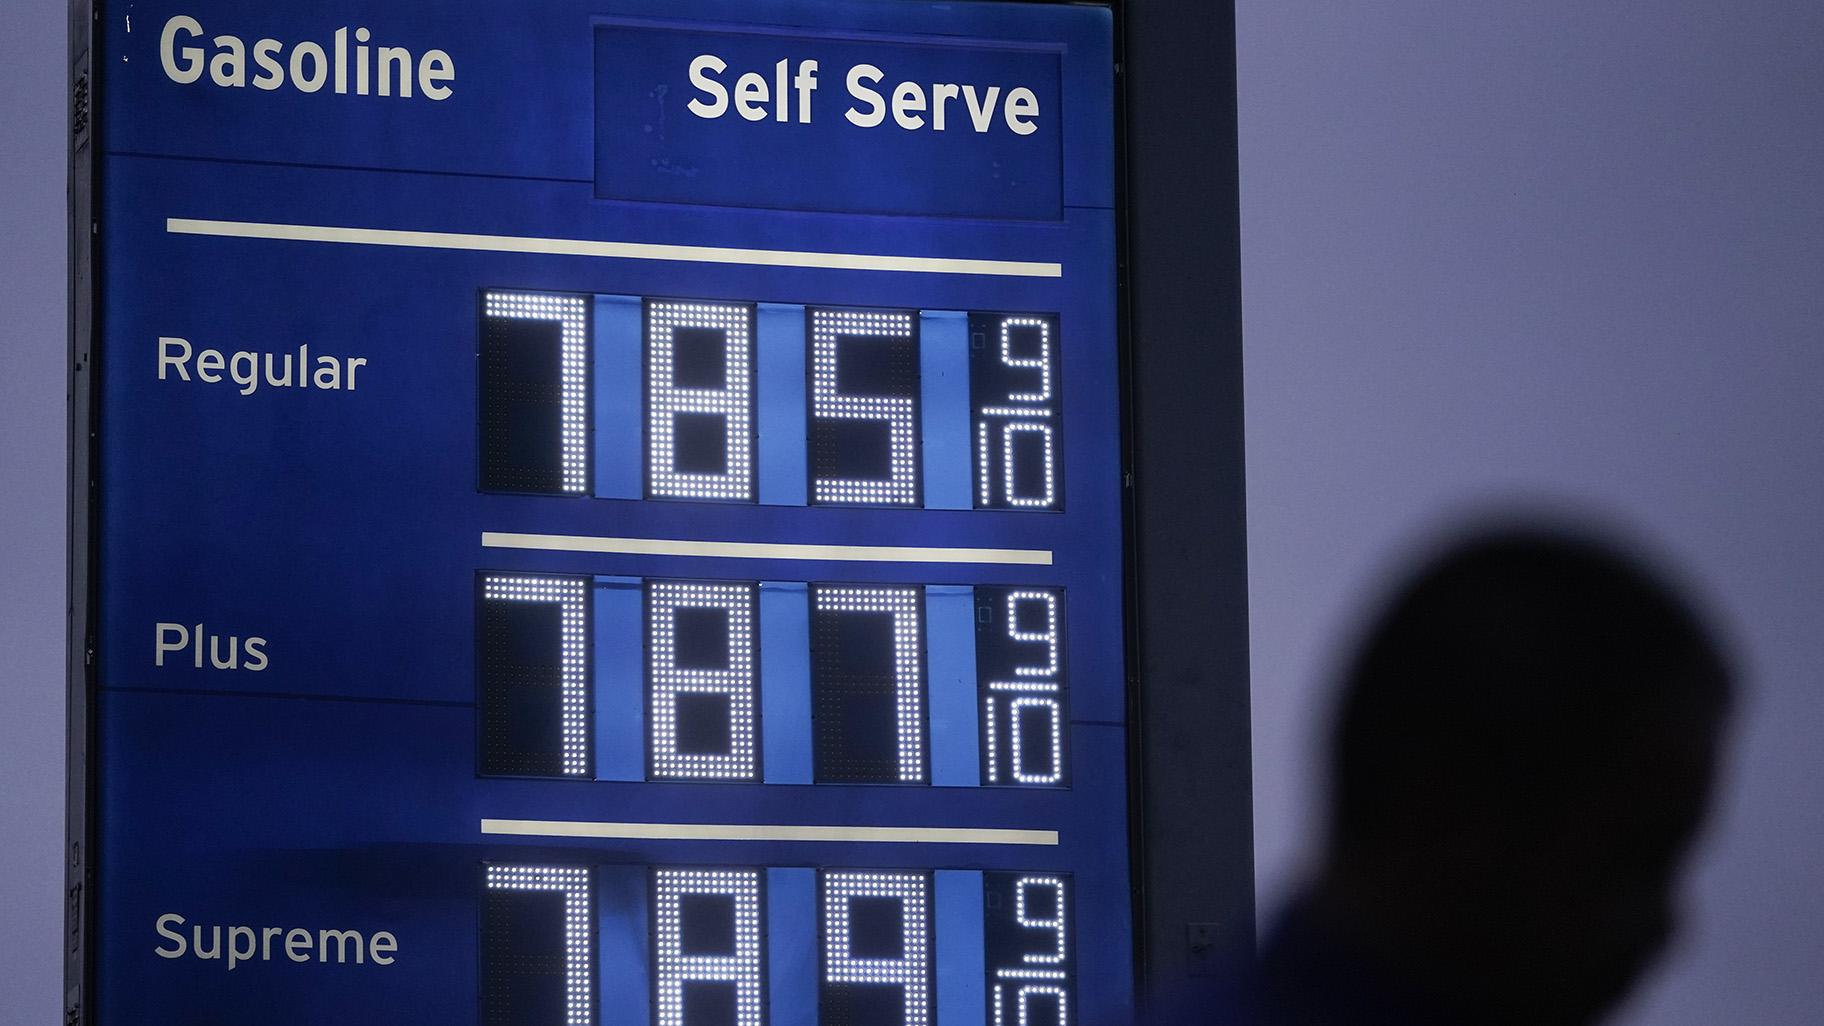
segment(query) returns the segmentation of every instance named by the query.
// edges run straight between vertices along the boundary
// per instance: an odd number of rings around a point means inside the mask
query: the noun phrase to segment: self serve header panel
[[[376,1022],[670,1026],[972,1026],[1119,1021],[1132,1007],[1134,950],[1129,866],[1121,394],[1118,355],[1112,20],[1105,8],[1038,4],[870,2],[229,3],[148,1],[105,8],[95,54],[99,110],[97,404],[91,1022],[144,1024]]]

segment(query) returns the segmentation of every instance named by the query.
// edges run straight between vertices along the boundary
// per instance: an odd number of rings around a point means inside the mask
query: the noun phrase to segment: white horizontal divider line
[[[167,230],[170,234],[392,247],[594,257],[620,259],[803,268],[1035,278],[1062,278],[1063,271],[1060,263],[715,247],[321,226],[178,218],[167,218]]]
[[[974,828],[871,827],[826,826],[634,823],[482,819],[482,834],[508,836],[632,840],[690,840],[755,842],[836,842],[1055,846],[1061,842],[1058,831],[1041,830]]]
[[[766,543],[549,535],[483,532],[482,547],[489,548],[637,555],[719,558],[916,563],[977,564],[1048,566],[1054,564],[1051,550],[830,545],[820,544]]]

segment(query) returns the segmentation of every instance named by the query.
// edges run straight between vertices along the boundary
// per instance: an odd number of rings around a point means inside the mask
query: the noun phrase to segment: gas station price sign
[[[1097,5],[867,0],[322,4],[145,0],[96,12],[96,340],[89,837],[93,887],[85,1016],[98,1023],[410,1021],[522,1026],[1052,1026],[1122,1020],[1134,1004],[1122,384],[1118,306],[1113,15]]]

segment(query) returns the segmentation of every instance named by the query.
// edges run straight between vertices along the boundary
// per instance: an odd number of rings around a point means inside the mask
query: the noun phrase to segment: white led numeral
[[[1015,676],[1037,678],[1056,678],[1059,674],[1061,645],[1058,629],[1058,597],[1055,593],[1038,591],[1014,591],[1007,594],[1005,610],[1008,635],[1013,641],[1045,644],[1047,651],[1046,662],[1040,665],[1021,665],[1014,669]],[[1040,630],[1022,630],[1020,626],[1021,607],[1036,604],[1043,608],[1045,627]]]
[[[757,778],[757,757],[754,586],[750,584],[721,584],[653,581],[649,586],[648,614],[650,739],[652,773],[655,778],[686,779],[752,780]],[[680,751],[678,701],[679,695],[708,695],[726,698],[729,742],[727,752],[711,753]],[[726,664],[715,668],[679,666],[677,614],[680,609],[716,610],[727,616]]]
[[[560,892],[564,898],[564,925],[566,1024],[570,1026],[594,1026],[593,999],[592,891],[589,870],[576,868],[517,866],[490,866],[487,870],[487,887],[491,890]]]
[[[990,693],[984,703],[984,726],[988,747],[988,784],[1003,784],[998,735],[1001,705],[1005,704],[1008,726],[1007,774],[1018,784],[1053,787],[1063,781],[1063,713],[1061,703],[1054,696],[1059,690],[1056,684],[1018,681],[989,683]],[[1047,759],[1042,770],[1029,770],[1025,736],[1028,717],[1042,717],[1044,728],[1040,734],[1048,739]],[[1004,700],[1008,692],[1022,695],[1009,701]]]
[[[1023,928],[1048,930],[1054,934],[1055,944],[1050,952],[1042,954],[1027,954],[1024,961],[1034,964],[1061,964],[1066,961],[1068,949],[1065,918],[1066,901],[1065,882],[1062,878],[1053,876],[1030,876],[1022,878],[1015,883],[1016,920]],[[1052,893],[1052,905],[1056,913],[1050,917],[1029,915],[1028,892],[1037,889],[1049,889]]]
[[[1014,886],[1016,920],[1022,928],[1050,931],[1053,939],[1045,951],[1025,953],[1020,966],[996,969],[992,992],[993,1026],[1029,1023],[1035,1003],[1043,1001],[1053,1004],[1057,1026],[1066,1026],[1070,1023],[1066,965],[1068,954],[1066,882],[1063,878],[1052,876],[1021,877]],[[1029,893],[1041,889],[1052,891],[1053,917],[1029,914]]]
[[[653,497],[749,501],[753,500],[753,353],[750,308],[744,305],[653,301],[647,307],[649,488]],[[723,339],[724,380],[721,388],[680,387],[677,383],[676,341],[679,330],[700,329],[719,333]],[[724,466],[721,472],[678,469],[677,416],[693,414],[714,417],[723,423]]]
[[[1041,404],[1051,402],[1053,398],[1052,336],[1049,321],[1037,318],[1007,317],[1002,320],[1000,335],[1000,354],[1002,363],[1008,367],[1037,370],[1040,375],[1040,386],[1036,391],[1012,393],[1007,396],[1009,402]],[[1013,353],[1013,333],[1016,328],[1036,329],[1040,334],[1040,356],[1028,358],[1016,357]]]
[[[485,601],[551,603],[560,606],[561,726],[563,771],[567,775],[585,775],[589,765],[588,682],[585,633],[587,589],[585,581],[572,579],[512,576],[489,576],[484,578],[483,593]]]
[[[758,870],[658,869],[655,874],[655,921],[657,1026],[685,1026],[685,984],[696,980],[734,984],[737,1026],[760,1026],[763,1020],[761,900]],[[719,953],[685,953],[683,899],[691,895],[722,896],[733,898],[733,950]]]
[[[1049,508],[1055,505],[1057,500],[1055,463],[1054,430],[1050,423],[1016,421],[1000,425],[1004,468],[1004,498],[1011,506],[1027,508]],[[1028,495],[1019,494],[1016,483],[1017,442],[1020,435],[1034,435],[1042,442],[1043,488],[1039,493]]]
[[[1008,736],[1007,771],[1015,783],[1042,786],[1062,784],[1064,771],[1061,666],[1062,641],[1059,630],[1058,594],[1044,591],[1012,591],[1006,596],[1004,620],[1008,637],[1015,642],[1046,645],[1044,661],[1017,665],[1013,668],[1014,681],[990,681],[984,705],[984,725],[988,750],[988,784],[1002,784],[999,720],[1004,702]],[[1041,737],[1049,738],[1048,756],[1041,771],[1028,771],[1027,720],[1032,717],[1042,718]],[[1039,630],[1021,628],[1021,611],[1042,610],[1044,626]]]
[[[1011,316],[1000,319],[999,356],[1002,366],[1037,374],[1031,389],[1007,392],[1004,405],[987,405],[978,410],[976,428],[978,505],[992,507],[999,502],[1013,508],[1052,509],[1058,506],[1057,444],[1052,404],[1056,398],[1055,347],[1051,321],[1042,318]],[[1018,469],[1023,459],[1037,459],[1041,462],[1038,489],[1021,492]],[[1039,342],[1038,356],[1014,355],[1015,330],[1036,330]],[[1000,486],[998,498],[995,486],[998,475]]]
[[[812,356],[812,416],[825,419],[886,422],[889,436],[889,477],[884,479],[845,479],[817,477],[814,481],[814,500],[821,504],[912,505],[918,501],[916,400],[909,396],[844,395],[838,385],[838,343],[842,337],[911,338],[915,333],[912,313],[811,310]]]
[[[561,325],[560,371],[562,471],[563,491],[578,495],[588,490],[587,439],[588,374],[587,329],[588,304],[584,297],[568,295],[490,291],[485,294],[485,315],[492,318],[554,321]]]
[[[1009,704],[1010,728],[1010,769],[1017,783],[1052,786],[1062,780],[1062,712],[1058,702],[1052,698],[1021,697]],[[1036,773],[1028,772],[1025,768],[1024,735],[1025,717],[1036,711],[1045,718],[1048,729],[1043,736],[1049,736],[1049,761],[1046,770]]]
[[[994,1026],[1026,1026],[1032,1017],[1035,1000],[1050,1001],[1054,1007],[1054,1017],[1059,1026],[1069,1026],[1068,994],[1065,985],[1066,973],[1056,970],[1038,970],[1009,969],[998,972],[993,990]],[[1010,1003],[1014,1006],[1013,1017],[1009,1017],[1006,1007]],[[1015,989],[1010,1001],[1006,992],[1010,985]]]
[[[824,874],[824,979],[831,984],[900,986],[903,994],[903,1026],[928,1026],[931,1022],[930,916],[927,878],[921,874],[849,871],[831,871]],[[853,954],[851,901],[858,899],[890,899],[899,903],[902,940],[899,958],[858,957]]]
[[[831,586],[814,589],[818,611],[840,613],[887,613],[892,615],[893,656],[899,778],[901,783],[919,783],[925,780],[925,721],[923,705],[925,686],[921,656],[922,623],[918,588],[877,588],[854,586]]]

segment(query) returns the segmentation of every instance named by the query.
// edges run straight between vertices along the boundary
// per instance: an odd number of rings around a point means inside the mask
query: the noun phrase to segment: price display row
[[[823,1026],[1065,1026],[1072,1022],[1075,970],[1071,877],[1065,874],[931,870],[523,865],[486,866],[481,935],[484,1020],[491,1023],[621,1022],[657,1026],[739,1026],[815,1022]],[[598,1020],[596,1002],[613,1007]],[[604,993],[603,977],[619,985]]]
[[[491,290],[481,295],[479,342],[481,397],[481,489],[494,492],[793,505],[1061,511],[1064,505],[1060,318],[1054,314],[848,308]]]
[[[1069,786],[1066,594],[1059,588],[676,580],[483,572],[477,577],[480,767],[483,774],[620,780],[1043,787]]]

